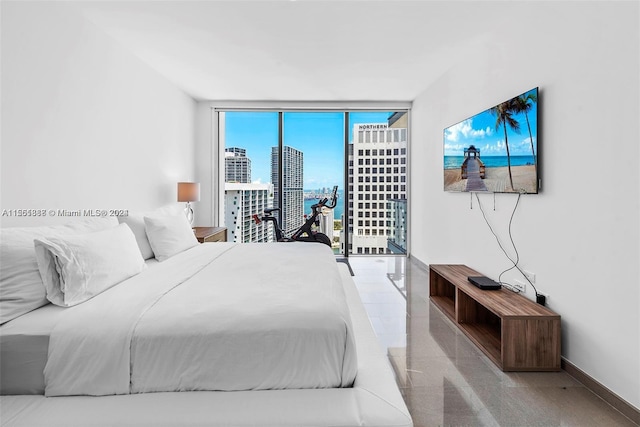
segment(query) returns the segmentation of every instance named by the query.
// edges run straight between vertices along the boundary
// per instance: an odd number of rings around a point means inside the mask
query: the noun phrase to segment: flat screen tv
[[[444,129],[444,190],[454,192],[480,192],[536,194],[539,190],[539,177],[537,125],[538,121],[538,88],[536,87],[460,122]]]

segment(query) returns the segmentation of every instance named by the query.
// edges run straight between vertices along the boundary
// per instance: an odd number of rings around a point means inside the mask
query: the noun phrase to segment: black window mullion
[[[344,114],[344,182],[343,189],[344,199],[342,202],[344,205],[343,213],[344,219],[342,222],[343,234],[344,238],[343,245],[344,248],[343,255],[347,259],[349,255],[349,245],[350,239],[349,235],[350,231],[349,222],[349,167],[349,114],[347,110]]]

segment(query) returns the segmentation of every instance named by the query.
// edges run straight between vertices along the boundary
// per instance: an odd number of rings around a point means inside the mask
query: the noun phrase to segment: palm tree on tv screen
[[[507,131],[507,125],[518,134],[520,131],[520,126],[518,121],[513,116],[513,114],[517,113],[517,103],[512,99],[490,109],[491,113],[496,116],[496,122],[495,126],[496,132],[502,125],[504,130],[505,142],[508,166],[508,172],[510,181],[511,189],[515,191],[513,184],[508,140]]]
[[[531,129],[528,117],[528,112],[533,108],[533,104],[537,103],[537,95],[533,93],[530,93],[521,95],[515,99],[515,103],[517,107],[518,111],[524,113],[529,133],[531,146],[532,154],[534,161],[534,165],[537,175],[537,158],[535,154],[534,146],[532,136]]]

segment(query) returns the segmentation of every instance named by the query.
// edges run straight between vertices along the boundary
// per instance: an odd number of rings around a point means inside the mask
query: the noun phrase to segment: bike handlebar
[[[316,204],[312,205],[312,208],[325,207],[332,209],[337,205],[337,186],[334,186],[334,187],[331,199],[331,204],[326,204],[329,200],[327,197],[323,198]]]
[[[331,199],[331,204],[327,205],[323,205],[325,206],[331,209],[332,209],[337,205],[337,201],[338,197],[337,192],[338,187],[337,185],[333,187],[333,189]],[[324,200],[324,203],[328,202],[327,201],[326,197]]]

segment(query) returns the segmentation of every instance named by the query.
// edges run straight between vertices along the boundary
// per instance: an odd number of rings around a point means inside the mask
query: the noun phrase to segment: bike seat
[[[267,214],[277,211],[281,210],[279,209],[281,208],[266,208],[265,210],[264,208],[264,213],[268,213]]]

